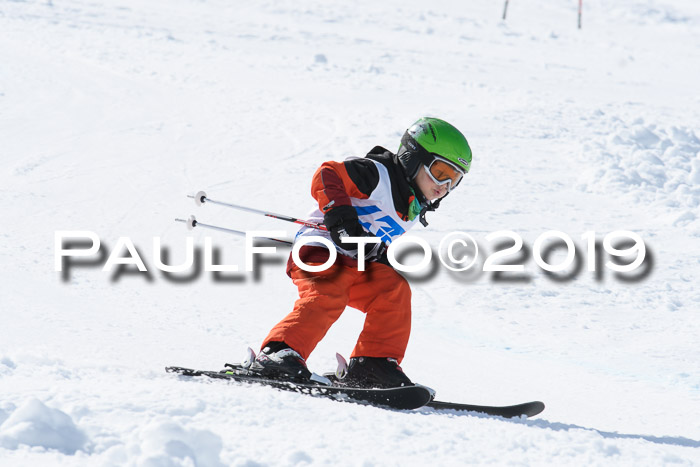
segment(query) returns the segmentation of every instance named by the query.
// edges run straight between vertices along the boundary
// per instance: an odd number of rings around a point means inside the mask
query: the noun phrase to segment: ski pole
[[[202,206],[206,202],[220,205],[231,208],[259,214],[269,217],[294,223],[319,230],[327,230],[326,226],[320,223],[312,222],[297,218],[281,214],[277,214],[265,211],[247,207],[231,203],[214,200],[207,197],[205,191],[200,191],[193,195],[186,195],[190,198],[193,198],[195,202],[198,206]]]
[[[578,29],[581,29],[582,23],[581,25],[582,9],[582,0],[579,0],[578,11]]]
[[[508,6],[509,0],[505,0],[505,3],[503,13],[503,18],[501,19],[505,20],[506,19],[506,15]]]
[[[192,215],[185,219],[176,218],[175,221],[185,223],[189,231],[197,227],[202,227],[208,229],[216,230],[237,235],[246,236],[246,232],[241,231],[213,225],[202,223],[196,220],[195,216]],[[267,237],[256,237],[265,240],[269,240],[288,245],[292,245],[292,241]]]

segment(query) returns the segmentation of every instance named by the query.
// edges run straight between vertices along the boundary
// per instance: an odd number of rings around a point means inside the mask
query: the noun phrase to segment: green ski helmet
[[[406,130],[402,138],[398,153],[398,158],[404,170],[409,181],[413,181],[422,166],[429,166],[435,158],[447,160],[465,174],[469,171],[472,158],[472,152],[467,140],[459,130],[447,122],[436,118],[428,117],[423,117]]]

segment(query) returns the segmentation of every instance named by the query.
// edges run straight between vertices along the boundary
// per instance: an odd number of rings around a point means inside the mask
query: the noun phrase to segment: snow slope
[[[700,28],[700,5],[686,0],[585,0],[582,30],[577,30],[575,0],[511,2],[504,22],[501,1],[373,2],[226,2],[218,0],[0,1],[0,190],[4,222],[0,239],[0,465],[417,465],[424,464],[691,465],[700,463],[700,127]],[[240,360],[291,307],[297,292],[284,273],[285,249],[254,273],[215,275],[200,270],[179,281],[155,269],[153,239],[160,236],[173,264],[185,260],[185,237],[192,235],[198,248],[211,236],[225,263],[243,265],[243,239],[185,227],[172,219],[195,213],[200,221],[242,229],[295,231],[287,224],[209,204],[199,209],[184,195],[205,189],[210,197],[303,217],[313,206],[308,191],[310,176],[321,161],[364,154],[377,143],[395,151],[403,130],[422,114],[443,117],[465,131],[474,152],[473,171],[417,234],[435,246],[454,229],[472,234],[486,253],[494,249],[485,236],[500,229],[516,231],[529,247],[546,230],[564,231],[585,251],[582,233],[595,230],[598,240],[618,229],[640,234],[649,250],[648,275],[618,277],[604,267],[598,275],[584,268],[567,281],[556,281],[527,259],[525,280],[496,281],[491,273],[452,274],[440,266],[430,275],[413,278],[413,331],[403,368],[411,378],[435,388],[441,400],[504,405],[534,399],[546,401],[547,411],[532,420],[507,420],[470,414],[403,413],[209,381],[182,381],[162,371],[167,364],[217,369],[226,361]],[[98,260],[64,274],[54,271],[54,233],[58,230],[88,230],[99,234],[106,258],[123,235],[134,241],[150,272],[106,273]],[[348,356],[362,325],[363,314],[348,309],[307,362],[317,373],[334,368],[336,350]]]

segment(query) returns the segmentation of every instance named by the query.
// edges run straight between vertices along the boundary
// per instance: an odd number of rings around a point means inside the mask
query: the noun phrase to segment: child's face
[[[447,194],[447,184],[439,185],[436,184],[427,173],[424,167],[421,167],[416,177],[416,183],[426,199],[430,201],[443,197]]]

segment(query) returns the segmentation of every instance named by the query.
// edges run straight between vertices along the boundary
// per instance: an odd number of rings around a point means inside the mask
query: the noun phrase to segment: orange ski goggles
[[[443,159],[439,159],[435,158],[429,166],[424,166],[426,171],[434,183],[438,185],[447,185],[448,192],[455,188],[462,180],[464,173],[455,165]]]

